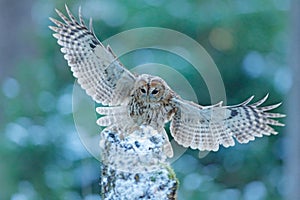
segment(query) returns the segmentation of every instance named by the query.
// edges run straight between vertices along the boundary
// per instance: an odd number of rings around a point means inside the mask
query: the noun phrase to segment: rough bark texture
[[[125,134],[116,128],[112,127],[106,129],[101,132],[101,136],[100,147],[102,151],[101,193],[102,199],[117,200],[149,199],[154,200],[165,200],[176,199],[176,192],[178,185],[178,183],[174,173],[170,166],[166,161],[166,157],[163,148],[164,143],[166,138],[150,127],[143,126],[135,130],[130,134]]]
[[[291,200],[295,199],[300,199],[300,144],[299,146],[300,138],[300,77],[300,21],[299,23],[300,15],[300,0],[294,0],[291,2],[290,35],[290,50],[288,59],[290,64],[293,77],[293,85],[291,89],[290,94],[288,98],[288,105],[287,132],[288,130],[286,149],[287,153],[286,168],[287,181],[286,186],[286,199]]]

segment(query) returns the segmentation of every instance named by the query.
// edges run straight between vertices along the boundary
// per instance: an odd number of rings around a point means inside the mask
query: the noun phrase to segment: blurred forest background
[[[224,81],[228,104],[236,104],[255,94],[257,100],[270,93],[267,104],[283,101],[283,105],[275,111],[285,113],[290,112],[290,117],[281,120],[288,124],[287,128],[276,128],[278,135],[258,139],[254,142],[229,148],[223,148],[200,159],[197,151],[189,150],[172,165],[180,181],[178,199],[183,200],[201,199],[210,200],[262,200],[299,199],[299,161],[300,157],[299,142],[299,79],[295,74],[299,76],[299,53],[300,39],[299,17],[300,1],[280,0],[254,0],[250,1],[234,0],[221,1],[213,0],[175,0],[171,1],[163,0],[122,1],[114,0],[61,1],[31,0],[21,1],[13,0],[0,0],[0,7],[0,103],[0,157],[0,199],[23,200],[52,199],[82,199],[89,200],[100,199],[99,190],[100,163],[88,153],[80,141],[75,129],[72,112],[72,91],[74,80],[57,43],[48,27],[51,23],[47,17],[57,18],[54,7],[63,11],[66,2],[76,16],[80,4],[85,19],[93,18],[95,33],[101,41],[120,32],[134,28],[147,26],[169,28],[185,34],[200,43],[214,60]],[[176,56],[172,55],[156,58],[156,53],[140,50],[124,56],[123,63],[130,68],[140,64],[141,58],[148,58],[150,53],[153,61],[176,67]],[[197,94],[200,104],[210,104],[209,93],[199,74],[189,72],[192,68],[189,63],[178,61]]]

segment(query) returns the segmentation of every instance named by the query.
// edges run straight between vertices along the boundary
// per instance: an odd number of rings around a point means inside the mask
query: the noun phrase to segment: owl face
[[[144,101],[147,102],[157,102],[161,100],[162,100],[165,95],[166,90],[167,86],[165,82],[160,78],[158,77],[145,74],[143,74],[137,79],[134,92]]]

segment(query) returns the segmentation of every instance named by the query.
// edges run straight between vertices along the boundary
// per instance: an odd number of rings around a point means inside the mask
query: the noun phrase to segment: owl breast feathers
[[[50,18],[56,26],[49,26],[55,33],[52,35],[57,38],[58,44],[62,46],[61,50],[79,84],[93,100],[109,107],[97,107],[97,112],[105,116],[99,119],[97,123],[102,126],[116,125],[120,127],[128,127],[136,125],[149,125],[158,130],[163,130],[166,122],[171,121],[170,130],[172,137],[181,145],[195,149],[211,151],[217,151],[220,145],[227,147],[235,145],[234,137],[239,143],[246,143],[264,135],[278,134],[270,125],[283,126],[283,124],[271,118],[283,118],[285,115],[277,113],[269,113],[268,111],[278,107],[281,103],[269,106],[259,107],[267,99],[268,95],[261,100],[253,104],[249,104],[253,96],[241,104],[230,106],[223,106],[222,103],[210,106],[202,106],[192,102],[184,100],[169,87],[164,80],[159,77],[153,76],[146,74],[138,75],[134,75],[123,66],[117,58],[109,46],[105,47],[96,37],[93,30],[91,21],[88,29],[82,18],[80,8],[79,11],[79,21],[76,20],[67,7],[68,18],[56,9],[63,22]]]

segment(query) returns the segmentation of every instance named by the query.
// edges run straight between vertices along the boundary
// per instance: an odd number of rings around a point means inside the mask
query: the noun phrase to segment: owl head
[[[150,102],[158,102],[162,100],[166,95],[169,90],[169,88],[165,81],[159,77],[146,74],[143,74],[138,77],[136,81],[134,93],[140,97],[143,101]]]

